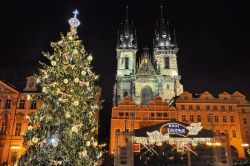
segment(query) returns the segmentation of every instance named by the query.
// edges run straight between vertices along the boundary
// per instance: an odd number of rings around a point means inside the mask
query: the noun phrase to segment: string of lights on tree
[[[99,150],[96,136],[97,128],[97,118],[96,113],[101,107],[100,102],[96,99],[95,86],[94,82],[99,78],[92,70],[90,65],[93,58],[90,54],[86,53],[83,45],[77,34],[77,27],[81,24],[77,17],[79,13],[76,9],[73,18],[69,19],[70,29],[66,36],[61,35],[61,40],[50,43],[54,53],[44,53],[44,56],[49,59],[51,64],[40,63],[44,66],[40,70],[40,74],[35,76],[39,85],[43,88],[41,96],[27,96],[31,98],[43,97],[43,104],[40,110],[31,116],[27,116],[27,120],[32,122],[24,136],[24,144],[27,148],[27,150],[16,163],[21,166],[54,165],[74,166],[81,165],[89,166],[90,165],[95,165],[103,153]]]

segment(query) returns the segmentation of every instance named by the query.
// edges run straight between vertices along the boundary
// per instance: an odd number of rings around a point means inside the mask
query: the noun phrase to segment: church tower
[[[154,41],[154,56],[156,64],[156,70],[157,70],[160,87],[159,95],[164,99],[168,101],[172,99],[175,96],[177,96],[183,92],[183,87],[180,83],[181,76],[178,73],[177,59],[177,55],[178,49],[176,41],[175,31],[174,30],[173,40],[170,33],[169,23],[164,21],[163,14],[163,10],[161,5],[160,10],[161,8],[161,14],[159,22],[156,23],[156,27]]]
[[[133,26],[133,24],[129,21],[128,14],[128,6],[126,6],[126,15],[125,19],[123,23],[121,23],[121,27],[118,31],[116,50],[117,66],[116,81],[114,86],[113,105],[117,104],[124,96],[129,96],[133,98],[134,90],[134,78],[136,67],[136,62],[137,44],[136,31]]]

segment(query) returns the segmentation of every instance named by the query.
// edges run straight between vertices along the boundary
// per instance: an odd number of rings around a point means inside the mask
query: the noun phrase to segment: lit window
[[[225,110],[225,106],[221,106],[221,110]]]
[[[201,122],[201,116],[199,114],[197,117],[197,122]]]
[[[6,132],[6,121],[2,121],[1,126],[1,132],[0,130],[1,133],[0,134],[5,134]]]
[[[234,116],[230,116],[230,120],[233,124],[234,120]]]
[[[247,125],[247,119],[245,118],[243,118],[243,121],[244,125]]]
[[[6,99],[5,104],[5,109],[10,109],[11,105],[11,100],[10,99]]]
[[[37,107],[37,101],[36,100],[32,100],[31,105],[31,109],[36,109]]]
[[[227,122],[226,117],[227,116],[223,116],[222,118],[223,122]]]
[[[236,138],[236,131],[234,130],[232,130],[232,137],[235,138]]]
[[[186,120],[186,116],[184,115],[182,115],[182,121],[185,122]]]
[[[194,116],[192,115],[190,115],[190,122],[194,122]]]
[[[209,114],[207,117],[207,122],[211,122],[211,116]]]
[[[218,120],[218,116],[215,116],[215,122],[216,122],[220,121]]]
[[[25,100],[21,99],[20,101],[19,99],[19,109],[25,109]]]
[[[19,122],[17,123],[16,124],[15,136],[20,136],[21,132],[21,129],[22,123]]]
[[[163,113],[163,116],[166,117],[168,116],[168,113]]]
[[[155,114],[158,116],[156,117],[161,117],[162,114],[160,113]]]
[[[212,107],[215,109],[213,110],[217,110],[217,106]]]

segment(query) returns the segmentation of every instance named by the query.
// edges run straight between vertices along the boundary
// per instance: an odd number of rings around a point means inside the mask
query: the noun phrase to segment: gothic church
[[[176,42],[175,35],[170,34],[170,30],[168,24],[168,22],[166,23],[163,17],[162,10],[162,5],[161,7],[161,16],[159,22],[157,23],[153,41],[153,55],[151,55],[148,48],[143,49],[143,53],[141,55],[137,55],[138,48],[137,45],[137,41],[136,30],[130,22],[128,18],[128,7],[126,7],[126,16],[123,24],[118,32],[116,51],[117,65],[116,81],[114,86],[113,105],[117,105],[118,102],[125,96],[129,96],[138,104],[146,104],[150,101],[156,96],[161,96],[163,100],[170,102],[173,97],[180,95],[183,91],[183,86],[180,82],[181,76],[178,74],[177,57],[178,48]]]

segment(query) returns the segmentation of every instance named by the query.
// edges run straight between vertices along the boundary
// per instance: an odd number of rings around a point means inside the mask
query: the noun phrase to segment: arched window
[[[128,92],[126,91],[124,91],[123,96],[124,97],[128,96]]]
[[[169,68],[169,57],[165,57],[164,60],[164,64],[165,64],[164,68],[166,69]]]
[[[125,57],[125,69],[129,69],[129,58],[127,57]]]
[[[141,100],[143,104],[148,104],[148,102],[152,100],[153,96],[152,91],[150,87],[144,87],[141,92],[141,99],[143,100]]]

